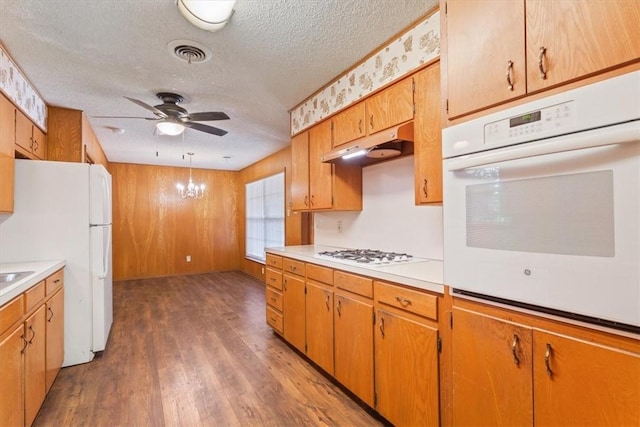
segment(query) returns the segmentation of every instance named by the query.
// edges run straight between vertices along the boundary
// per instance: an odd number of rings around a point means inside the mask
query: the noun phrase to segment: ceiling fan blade
[[[200,131],[218,136],[222,136],[228,133],[227,131],[214,127],[198,123],[191,122],[183,122],[184,126]]]
[[[223,112],[201,112],[189,114],[189,119],[192,121],[208,121],[225,120],[229,119],[229,116]]]
[[[161,118],[166,118],[169,116],[160,110],[141,101],[133,98],[127,97],[123,97],[134,103],[152,112],[156,115]]]
[[[90,116],[93,118],[103,118],[128,119],[135,119],[156,120],[160,120],[160,118],[156,117],[152,118],[146,117],[126,116]]]

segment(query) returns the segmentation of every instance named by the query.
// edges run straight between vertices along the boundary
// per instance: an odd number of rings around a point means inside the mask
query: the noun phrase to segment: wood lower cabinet
[[[305,352],[305,298],[304,263],[284,258],[283,263],[283,320],[284,338],[301,352]]]
[[[566,425],[587,426],[625,426],[637,425],[640,418],[640,341],[616,337],[605,333],[547,323],[538,324],[535,318],[529,318],[489,308],[488,313],[453,307],[453,425],[525,425],[548,426]]]
[[[442,154],[441,131],[440,86],[440,63],[438,62],[414,74],[415,89],[415,104],[416,108],[414,122],[414,154],[415,204],[441,203],[443,199],[442,194]]]
[[[47,159],[47,137],[43,131],[38,127],[26,116],[20,110],[16,109],[15,112],[15,151],[26,158],[43,160]]]
[[[333,312],[334,308],[333,271],[332,269],[311,264],[306,264],[306,271],[305,319],[306,335],[305,353],[310,359],[328,373],[334,376],[334,354],[333,350],[334,336]]]
[[[4,95],[0,93],[0,213],[12,213],[14,202],[14,180],[15,158],[15,106]]]
[[[268,325],[281,335],[284,333],[283,312],[283,298],[282,261],[282,257],[271,254],[266,254],[266,263],[267,267],[265,272],[266,292],[266,320]]]
[[[24,361],[25,379],[24,383],[25,403],[25,425],[31,425],[33,422],[44,400],[46,393],[46,366],[45,353],[46,349],[45,312],[46,310],[44,304],[26,320],[24,333],[27,341],[27,345],[24,351]]]
[[[49,391],[61,368],[64,358],[64,290],[60,289],[46,302],[46,323],[45,327],[46,333],[46,374],[45,378],[46,382],[46,392]]]
[[[374,408],[374,365],[373,342],[373,306],[372,302],[364,298],[344,292],[336,291],[334,298],[334,336],[335,378],[368,405]]]
[[[24,376],[23,363],[24,333],[24,327],[21,323],[5,334],[3,339],[0,339],[0,365],[2,368],[2,373],[0,376],[0,397],[0,419],[4,425],[11,426],[24,426],[24,395],[22,387]]]

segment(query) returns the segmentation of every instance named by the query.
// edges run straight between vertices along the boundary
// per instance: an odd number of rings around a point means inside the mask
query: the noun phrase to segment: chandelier
[[[192,170],[191,166],[193,153],[187,153],[189,157],[189,178],[188,183],[186,186],[180,183],[177,184],[177,188],[179,196],[184,199],[187,198],[200,199],[204,196],[205,186],[204,184],[197,185],[193,183],[192,176]]]

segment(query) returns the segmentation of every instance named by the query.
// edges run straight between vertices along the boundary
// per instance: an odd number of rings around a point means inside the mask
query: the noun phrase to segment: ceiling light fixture
[[[184,130],[185,126],[177,120],[170,117],[166,119],[161,121],[156,124],[157,130],[163,134],[173,136],[181,134]]]
[[[187,198],[200,199],[204,196],[205,186],[204,184],[197,185],[193,183],[192,176],[192,166],[191,168],[192,161],[192,157],[195,153],[187,153],[189,157],[189,178],[188,183],[186,186],[180,183],[179,182],[176,186],[179,196],[184,199]]]
[[[232,15],[235,0],[177,0],[178,9],[187,20],[194,25],[204,30],[211,31],[216,31],[222,29],[226,24]]]

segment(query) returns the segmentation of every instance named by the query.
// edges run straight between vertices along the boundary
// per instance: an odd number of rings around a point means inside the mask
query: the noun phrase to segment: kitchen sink
[[[29,275],[35,272],[33,271],[20,271],[18,272],[14,272],[0,273],[0,290],[1,290],[7,287]]]

